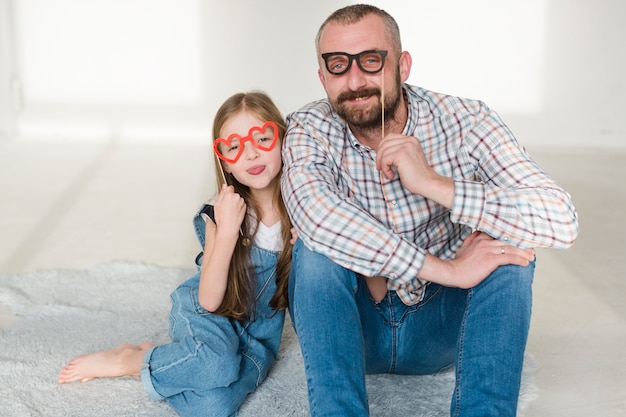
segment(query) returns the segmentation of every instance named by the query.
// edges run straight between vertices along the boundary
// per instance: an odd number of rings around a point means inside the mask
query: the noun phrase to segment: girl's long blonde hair
[[[225,296],[221,305],[214,313],[241,321],[249,320],[255,307],[255,286],[254,271],[250,256],[250,244],[244,244],[244,239],[253,243],[256,232],[258,221],[252,220],[250,215],[246,215],[241,227],[242,234],[236,244],[230,263],[229,274]],[[262,120],[275,122],[278,128],[280,142],[275,146],[281,146],[286,129],[285,121],[280,111],[267,94],[257,91],[234,94],[224,102],[217,112],[213,124],[213,141],[220,137],[220,130],[227,120],[244,110],[256,115]],[[288,305],[288,280],[291,264],[292,251],[291,238],[291,223],[280,192],[280,177],[282,173],[282,167],[272,184],[274,188],[273,198],[275,207],[279,209],[283,246],[276,265],[276,279],[277,289],[270,302],[270,306],[275,310],[285,310]],[[249,210],[254,212],[257,219],[261,218],[257,202],[253,199],[248,187],[238,182],[233,175],[223,170],[226,180],[244,200]],[[221,160],[214,154],[217,184],[217,190],[220,190],[224,182],[220,168]]]

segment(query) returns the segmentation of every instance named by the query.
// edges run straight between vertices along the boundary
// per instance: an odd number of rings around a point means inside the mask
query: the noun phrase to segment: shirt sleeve
[[[543,247],[565,249],[572,245],[578,234],[578,217],[570,195],[564,190],[533,161],[523,148],[519,145],[512,134],[496,114],[483,105],[477,121],[473,128],[463,139],[461,152],[466,152],[468,159],[474,161],[475,167],[474,178],[455,179],[455,193],[454,204],[451,216],[452,221],[470,226],[508,244],[524,248],[535,247]]]
[[[365,276],[384,276],[395,282],[393,286],[420,289],[422,284],[416,277],[425,259],[425,250],[395,234],[363,209],[338,186],[338,171],[333,161],[336,156],[331,150],[330,140],[344,141],[343,135],[323,127],[312,125],[292,114],[288,118],[288,127],[283,150],[284,171],[281,184],[284,200],[299,237],[308,248],[323,254],[340,265]]]

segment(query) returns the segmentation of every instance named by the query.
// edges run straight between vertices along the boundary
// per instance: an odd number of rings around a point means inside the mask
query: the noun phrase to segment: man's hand
[[[396,167],[402,184],[411,193],[422,195],[452,210],[454,200],[454,184],[452,179],[439,175],[428,163],[418,139],[414,137],[397,134],[389,134],[381,141],[377,150],[377,169],[388,179],[394,178],[395,174],[391,167]]]
[[[383,300],[387,293],[387,279],[382,276],[376,276],[372,277],[364,277],[367,286],[370,292],[370,294],[373,300],[378,303]]]
[[[298,235],[296,230],[293,226],[290,230],[291,234],[290,244],[295,245],[296,241],[298,237]]]
[[[535,257],[535,249],[521,249],[501,242],[482,232],[473,232],[463,243],[459,249],[455,259],[450,261],[445,261],[429,254],[417,277],[446,286],[464,288],[471,288],[477,285],[493,272],[497,267],[509,264],[521,266],[527,266]]]

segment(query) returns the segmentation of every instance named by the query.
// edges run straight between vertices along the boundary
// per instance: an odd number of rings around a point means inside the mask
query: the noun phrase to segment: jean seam
[[[390,364],[389,373],[393,373],[395,371],[397,364],[397,339],[398,341],[397,335],[398,327],[400,324],[395,322],[394,308],[390,303],[389,308],[389,314],[391,325],[390,324],[391,338],[391,359]]]
[[[309,363],[307,354],[308,350],[306,348],[307,344],[305,340],[298,335],[298,339],[303,357],[304,367],[306,376],[308,369],[308,363]],[[309,384],[308,375],[307,377],[307,386],[309,405],[311,414],[314,415],[315,409],[316,409],[315,400],[312,394],[312,389]],[[294,318],[293,323],[297,334],[297,324],[301,322],[302,319],[299,313],[299,310],[293,306],[292,310],[292,314]]]
[[[465,329],[468,312],[472,301],[473,290],[469,288],[468,292],[466,305],[461,325],[459,332],[458,347],[455,388],[454,392],[455,400],[455,406],[454,410],[451,410],[451,416],[455,417],[459,415],[460,409],[460,400],[461,394],[460,390],[463,358],[463,345],[465,333]]]
[[[244,356],[249,359],[254,364],[257,369],[258,373],[257,381],[255,385],[258,387],[262,381],[263,379],[262,380],[263,369],[260,363],[253,357],[246,352],[242,352],[242,356]]]

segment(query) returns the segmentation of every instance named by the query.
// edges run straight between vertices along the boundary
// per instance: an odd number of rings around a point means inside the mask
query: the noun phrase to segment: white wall
[[[13,46],[12,39],[12,14],[9,0],[0,0],[0,143],[14,136],[15,122],[16,112],[20,102],[19,97],[15,97],[15,84],[16,80],[15,75]]]
[[[12,4],[17,67],[24,90],[24,108],[15,122],[22,137],[71,137],[79,139],[132,140],[207,140],[213,115],[222,101],[234,92],[256,89],[267,90],[285,113],[324,95],[316,74],[317,67],[313,39],[320,24],[331,12],[351,1],[232,0],[228,2],[189,0],[0,0],[0,14]],[[379,0],[371,2],[388,10],[399,21],[405,49],[412,53],[414,64],[410,82],[441,92],[482,99],[498,111],[525,145],[626,147],[626,55],[622,51],[626,33],[626,2],[618,0],[473,0],[407,1]],[[0,95],[3,87],[6,62],[0,60]],[[0,128],[7,124],[7,117],[0,98]]]

